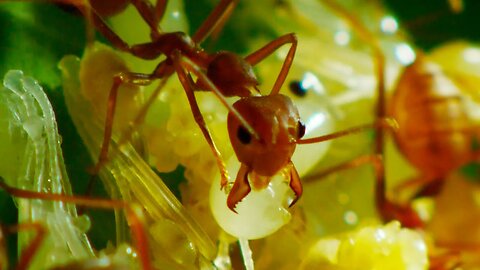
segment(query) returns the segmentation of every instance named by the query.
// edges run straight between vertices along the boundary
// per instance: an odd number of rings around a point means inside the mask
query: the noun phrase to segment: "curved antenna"
[[[199,44],[203,42],[213,31],[220,31],[220,30],[231,15],[239,0],[223,0],[217,4],[215,8],[209,15],[202,24],[193,35],[192,39],[195,43]]]
[[[376,74],[378,79],[377,86],[378,97],[377,98],[376,115],[377,119],[385,118],[386,114],[385,101],[385,57],[380,46],[380,43],[376,36],[369,31],[359,19],[355,17],[343,7],[332,0],[320,0],[336,13],[343,18],[357,34],[361,40],[370,46],[374,54]],[[376,136],[375,149],[375,153],[383,155],[384,135],[380,127]]]

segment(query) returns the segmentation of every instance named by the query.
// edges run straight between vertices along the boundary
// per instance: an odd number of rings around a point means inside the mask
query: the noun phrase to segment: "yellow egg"
[[[364,227],[354,231],[338,237],[328,237],[319,240],[313,245],[302,263],[301,269],[319,269],[342,270],[366,269],[377,270],[385,269],[398,270],[417,270],[428,269],[427,245],[420,234],[412,230],[400,228],[399,222],[393,222],[382,226],[374,226]]]

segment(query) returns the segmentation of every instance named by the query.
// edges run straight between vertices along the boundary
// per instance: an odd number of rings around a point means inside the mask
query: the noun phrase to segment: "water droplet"
[[[408,65],[414,62],[416,58],[416,55],[414,50],[408,44],[404,43],[397,45],[395,49],[395,54],[397,58],[401,64]]]
[[[350,41],[351,38],[349,33],[343,30],[339,30],[341,31],[337,31],[334,36],[334,39],[337,44],[343,46],[347,45]]]
[[[480,63],[480,50],[476,48],[468,48],[467,50],[466,48],[463,54],[464,60],[467,62],[477,64],[475,63]]]
[[[398,29],[398,23],[393,17],[389,16],[385,16],[381,21],[381,24],[380,22],[382,32],[383,32],[387,34],[394,34]]]
[[[345,212],[344,217],[345,222],[350,225],[356,225],[358,222],[358,218],[357,214],[353,211],[350,210]]]

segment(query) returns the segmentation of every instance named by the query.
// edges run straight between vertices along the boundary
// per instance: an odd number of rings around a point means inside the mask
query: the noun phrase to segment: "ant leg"
[[[351,160],[329,168],[323,171],[308,175],[301,179],[305,182],[313,182],[319,179],[324,178],[329,175],[337,172],[351,169],[368,164],[372,164],[375,169],[377,175],[384,169],[382,155],[364,155]]]
[[[385,85],[385,58],[381,49],[379,40],[355,17],[333,0],[321,0],[328,6],[346,20],[346,21],[357,33],[362,40],[371,47],[374,55],[377,80],[377,90],[378,96],[377,100],[376,115],[377,119],[385,119],[386,114]],[[376,201],[382,216],[386,220],[399,219],[406,227],[422,227],[423,223],[415,212],[409,207],[400,206],[388,201],[385,195],[385,175],[383,170],[377,175],[376,192]],[[384,127],[378,126],[375,141],[375,153],[378,155],[384,155]]]
[[[164,15],[166,8],[167,4],[167,0],[157,0],[154,9],[154,14],[157,25],[160,22]]]
[[[147,0],[131,0],[131,4],[134,5],[138,12],[146,23],[147,23],[150,29],[152,37],[156,37],[160,36],[159,28],[158,24],[162,17],[158,17],[156,13],[158,7],[161,12],[163,8],[163,12],[160,15],[162,16],[166,6],[166,1],[162,1],[161,3],[157,2],[156,6],[153,6],[151,2]]]
[[[401,183],[393,188],[393,194],[403,194],[408,193],[412,198],[416,198],[424,196],[432,196],[438,193],[439,189],[443,186],[444,181],[439,180],[437,177],[425,175],[421,175],[421,176],[411,179]],[[404,199],[404,196],[399,198]]]
[[[127,43],[120,37],[110,28],[99,14],[93,9],[89,7],[78,5],[77,7],[88,19],[103,36],[117,49],[131,54],[139,58],[148,60],[156,58],[162,54],[160,51],[151,49],[151,43],[131,45],[131,46]],[[158,33],[158,30],[151,28],[152,33]],[[152,21],[154,15],[152,9]]]
[[[386,190],[384,178],[384,170],[383,159],[381,155],[375,154],[373,155],[367,155],[358,157],[354,159],[338,165],[321,172],[306,176],[302,179],[307,182],[313,182],[330,174],[354,168],[368,164],[372,164],[375,171],[375,203],[380,215],[384,221],[399,220],[405,227],[416,228],[423,227],[423,222],[415,211],[408,205],[399,205],[389,200],[386,196]]]
[[[209,15],[195,33],[192,38],[193,41],[198,44],[202,43],[210,34],[213,30],[216,33],[220,32],[223,27],[225,23],[228,19],[236,6],[240,0],[221,0],[221,1]]]
[[[102,167],[108,160],[108,155],[110,143],[112,137],[114,116],[115,114],[118,90],[121,84],[126,83],[144,86],[149,85],[153,79],[162,77],[161,81],[147,101],[141,108],[130,127],[122,134],[118,142],[119,147],[128,141],[129,141],[136,127],[142,123],[148,110],[156,99],[173,72],[163,60],[156,68],[152,74],[130,73],[120,73],[114,76],[113,80],[113,84],[109,94],[105,121],[104,136],[97,162],[94,167],[89,170],[92,175],[87,186],[87,190],[85,194],[89,194],[92,191],[95,178],[93,176],[97,175]]]
[[[200,67],[188,58],[181,56],[178,51],[172,58],[175,65],[176,70],[178,75],[185,72],[179,72],[179,70],[187,70],[195,75],[201,82],[204,87],[208,90],[214,93],[221,102],[233,115],[248,131],[255,139],[259,140],[260,136],[253,128],[240,114],[231,104],[229,104],[225,97],[222,93],[213,83],[201,69]]]
[[[137,251],[141,265],[144,270],[148,270],[152,269],[150,257],[148,250],[148,239],[143,225],[145,222],[143,212],[139,205],[135,204],[130,204],[121,200],[110,200],[98,198],[94,198],[83,196],[69,196],[61,194],[51,193],[41,193],[27,190],[19,189],[9,186],[5,183],[0,176],[0,187],[13,196],[28,199],[37,199],[53,201],[58,201],[67,203],[71,203],[87,207],[101,209],[124,209],[134,240],[135,247]]]
[[[118,144],[119,147],[131,139],[131,137],[136,128],[142,124],[149,109],[153,104],[159,95],[161,91],[168,81],[168,80],[174,71],[172,67],[166,63],[165,60],[158,64],[154,71],[148,76],[151,78],[161,78],[160,82],[145,103],[140,109],[138,113],[131,124],[129,129],[124,132],[120,138]]]
[[[270,55],[280,47],[290,42],[291,46],[285,59],[279,74],[271,91],[269,95],[277,94],[280,90],[288,74],[290,67],[291,67],[296,50],[298,41],[296,36],[293,32],[282,36],[272,41],[263,47],[249,55],[244,59],[253,66],[255,65]]]
[[[346,21],[363,41],[370,46],[373,52],[375,61],[375,69],[377,80],[377,90],[378,96],[377,100],[376,115],[377,119],[385,118],[386,114],[386,110],[385,106],[386,102],[385,97],[385,57],[382,51],[379,41],[376,36],[369,31],[360,20],[353,15],[334,0],[322,0],[323,3],[346,20]],[[384,151],[383,147],[384,143],[384,134],[382,128],[377,128],[378,132],[375,144],[375,153],[383,155]]]
[[[14,268],[17,270],[27,270],[34,256],[45,238],[47,232],[44,226],[36,222],[26,223],[10,226],[4,228],[5,232],[11,234],[17,232],[34,230],[36,233],[33,239],[24,250],[22,250],[17,266]]]
[[[244,198],[250,193],[251,189],[250,184],[248,180],[248,176],[251,169],[246,165],[242,164],[237,174],[236,179],[233,186],[228,195],[227,200],[227,205],[230,210],[238,214],[235,209],[236,205]]]
[[[217,161],[217,164],[220,170],[221,180],[221,188],[223,188],[227,185],[229,177],[227,171],[226,166],[220,152],[215,144],[207,127],[201,112],[198,105],[194,92],[194,82],[189,74],[187,74],[186,70],[191,70],[195,68],[194,66],[185,65],[187,60],[178,59],[177,56],[174,61],[174,65],[176,69],[177,74],[186,94],[195,120],[202,132],[214,155]]]
[[[167,76],[162,78],[159,84],[155,89],[143,106],[140,109],[130,126],[121,136],[118,142],[119,147],[131,139],[132,135],[136,130],[136,128],[142,124],[149,109],[153,104],[156,100],[161,91],[166,84],[170,76]]]
[[[149,85],[153,79],[152,75],[137,73],[120,73],[115,75],[113,79],[113,84],[109,94],[105,122],[104,136],[100,151],[98,160],[95,166],[90,170],[93,175],[97,175],[101,168],[108,160],[108,154],[110,142],[112,135],[113,124],[116,107],[117,97],[119,88],[121,84],[126,83],[143,86]]]
[[[462,266],[463,264],[462,259],[462,255],[460,251],[452,250],[446,252],[442,254],[431,256],[433,255],[429,255],[429,264],[430,262],[429,270],[435,270],[456,269],[463,269]]]

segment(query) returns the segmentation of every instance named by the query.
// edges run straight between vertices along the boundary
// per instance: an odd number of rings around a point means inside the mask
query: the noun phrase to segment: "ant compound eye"
[[[300,120],[299,122],[298,120],[298,139],[302,138],[305,134],[306,130],[306,127],[304,123]]]
[[[237,131],[237,137],[242,144],[249,144],[251,141],[251,135],[248,130],[244,127],[240,125]]]
[[[297,96],[302,97],[304,97],[307,93],[308,89],[304,88],[302,82],[303,81],[294,80],[289,84],[289,88],[291,92]]]

